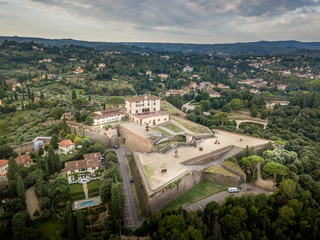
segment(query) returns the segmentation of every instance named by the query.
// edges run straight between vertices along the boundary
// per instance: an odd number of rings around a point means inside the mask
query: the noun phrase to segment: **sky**
[[[221,43],[248,42],[264,40],[274,41],[279,40],[320,41],[320,0],[88,0],[0,0],[0,36],[13,36],[55,38],[72,38],[78,40],[113,42],[166,42],[189,43]]]

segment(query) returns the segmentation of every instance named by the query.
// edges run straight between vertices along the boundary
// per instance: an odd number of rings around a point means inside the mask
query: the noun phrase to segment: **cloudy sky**
[[[116,41],[171,42],[204,43],[219,43],[242,42],[265,40],[285,40],[320,41],[320,0],[0,0],[0,36],[20,36],[54,38],[71,38],[79,40],[100,41]]]

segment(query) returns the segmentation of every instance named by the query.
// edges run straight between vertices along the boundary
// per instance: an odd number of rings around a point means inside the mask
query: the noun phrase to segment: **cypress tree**
[[[21,103],[21,109],[24,110],[24,104],[22,100]]]
[[[75,90],[73,90],[72,93],[72,100],[77,99],[77,96]]]
[[[68,239],[72,240],[76,239],[76,234],[74,221],[72,212],[70,215],[69,213],[68,220]]]
[[[19,167],[17,163],[12,156],[11,158],[10,156],[8,163],[8,170],[7,177],[9,181],[15,181],[16,179],[16,174],[20,174],[20,172]]]
[[[48,154],[47,158],[49,170],[49,175],[53,175],[56,171],[56,154],[55,154],[53,146],[49,146],[48,150]]]
[[[70,201],[67,201],[66,204],[66,206],[65,219],[64,219],[67,224],[69,217],[69,215],[72,215],[72,205]]]
[[[77,210],[76,213],[76,220],[77,232],[78,238],[82,239],[84,237],[85,231],[85,221],[84,216],[80,210]]]
[[[21,176],[17,174],[16,188],[18,197],[22,199],[25,199],[25,187],[23,182]]]

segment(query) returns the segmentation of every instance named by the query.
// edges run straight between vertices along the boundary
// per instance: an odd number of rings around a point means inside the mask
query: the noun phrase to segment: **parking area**
[[[125,202],[123,213],[123,221],[124,227],[129,228],[135,227],[134,226],[133,216],[132,213],[130,203],[128,196],[127,190],[125,186],[124,185]]]

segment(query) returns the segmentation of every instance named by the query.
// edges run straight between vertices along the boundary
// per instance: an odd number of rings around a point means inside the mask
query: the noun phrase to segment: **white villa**
[[[162,98],[151,95],[145,95],[141,96],[137,96],[125,99],[125,104],[126,110],[129,115],[129,118],[133,121],[141,125],[147,124],[152,125],[156,125],[164,123],[169,121],[171,119],[170,118],[169,114],[161,112],[160,109],[161,103],[161,99]]]
[[[70,139],[65,139],[58,143],[59,151],[62,153],[68,154],[69,153],[75,149],[75,145],[77,144],[73,143]]]
[[[92,125],[96,125],[103,124],[111,122],[121,121],[124,116],[124,112],[119,108],[115,108],[117,109],[112,109],[101,111],[94,112],[94,116],[93,117],[94,124]]]
[[[65,162],[65,167],[63,171],[66,173],[66,177],[69,183],[85,182],[89,182],[89,181],[94,179],[98,179],[99,177],[96,171],[101,168],[100,167],[100,163],[103,158],[102,157],[100,152],[96,153],[84,154],[84,160],[81,160]]]

